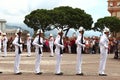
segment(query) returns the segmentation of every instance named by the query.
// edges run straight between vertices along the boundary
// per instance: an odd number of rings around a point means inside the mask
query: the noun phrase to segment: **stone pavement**
[[[2,52],[0,55],[0,71],[4,72],[1,74],[0,75],[0,80],[120,80],[120,59],[117,60],[113,59],[114,54],[109,54],[108,57],[107,61],[106,72],[109,75],[107,76],[98,76],[99,57],[99,54],[83,54],[83,59],[82,70],[85,75],[83,76],[79,76],[75,75],[76,73],[76,54],[66,54],[68,53],[63,54],[63,56],[61,66],[62,70],[64,74],[65,75],[60,76],[54,75],[55,69],[55,57],[49,57],[50,53],[46,52],[44,52],[44,54],[42,58],[41,65],[41,71],[44,73],[41,75],[35,75],[34,72],[35,57],[35,53],[33,52],[31,57],[27,57],[26,58],[27,54],[26,52],[22,53],[21,57],[20,70],[20,71],[24,73],[21,75],[14,75],[13,71],[14,61],[14,56],[15,56],[14,52],[8,52],[8,56],[6,57],[2,57]]]

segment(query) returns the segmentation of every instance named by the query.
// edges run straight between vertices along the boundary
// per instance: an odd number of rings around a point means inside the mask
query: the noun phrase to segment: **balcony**
[[[108,7],[108,10],[109,12],[120,11],[120,6],[117,6],[113,7]]]

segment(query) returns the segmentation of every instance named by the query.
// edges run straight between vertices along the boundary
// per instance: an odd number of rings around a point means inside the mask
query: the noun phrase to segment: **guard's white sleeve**
[[[54,44],[59,47],[63,48],[64,46],[59,43],[60,39],[59,41],[60,38],[57,37],[55,40]]]
[[[12,43],[14,45],[20,47],[22,45],[18,44],[18,38],[15,38]]]
[[[107,37],[106,39],[103,35],[100,40],[100,44],[104,46],[106,48],[108,48],[108,42]]]
[[[81,38],[82,37],[78,36],[76,42],[74,42],[78,45],[83,46],[85,45],[81,43]]]
[[[43,45],[42,44],[40,46],[38,43],[38,38],[35,38],[32,44],[35,46],[39,47],[43,47]],[[41,43],[42,43],[43,43],[43,39],[41,39]]]

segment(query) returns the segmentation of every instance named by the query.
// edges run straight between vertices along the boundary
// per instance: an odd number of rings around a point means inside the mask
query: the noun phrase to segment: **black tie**
[[[63,54],[63,51],[61,47],[60,50],[60,54]],[[60,43],[62,46],[62,37],[60,37]]]
[[[38,44],[41,45],[40,37],[39,35]],[[39,46],[39,54],[41,54],[41,50]]]
[[[81,39],[81,43],[84,44],[83,41],[83,35],[82,33]],[[81,46],[81,53],[84,53],[83,46]]]
[[[23,53],[21,52],[21,48],[19,47],[18,55],[19,54]],[[18,44],[22,45],[21,44],[20,41],[20,37],[18,37]]]

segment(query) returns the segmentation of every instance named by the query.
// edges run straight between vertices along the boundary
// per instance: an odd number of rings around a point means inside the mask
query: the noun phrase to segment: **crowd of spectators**
[[[100,53],[99,46],[99,38],[101,37],[94,36],[92,37],[85,37],[85,42],[86,46],[84,50],[84,53],[87,54],[95,54]],[[120,37],[118,38],[110,37],[109,40],[109,54],[112,53],[113,53],[115,54],[114,58],[117,59],[119,57],[120,53]],[[76,54],[76,46],[75,42],[77,37],[73,36],[74,37],[64,37],[64,47],[65,45],[64,49],[64,53],[71,53]],[[45,52],[49,52],[50,51],[49,46],[49,39],[45,38],[44,39],[44,44],[43,51]],[[9,40],[8,38],[8,51],[14,51],[14,46],[12,44],[13,39],[12,36]],[[23,51],[26,51],[26,41],[24,41],[23,47]],[[34,47],[33,46],[31,50],[34,51]],[[55,50],[55,45],[54,48]],[[32,43],[31,44],[32,46]]]

